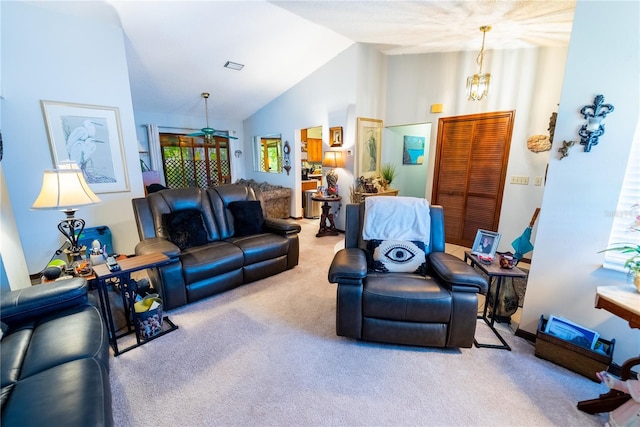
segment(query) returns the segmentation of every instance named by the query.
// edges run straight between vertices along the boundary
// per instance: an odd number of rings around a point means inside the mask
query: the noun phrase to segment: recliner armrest
[[[157,237],[141,240],[135,247],[135,255],[143,255],[151,253],[155,253],[160,252],[170,258],[175,258],[179,256],[180,252],[180,248],[171,242],[165,239]]]
[[[274,218],[265,218],[265,228],[267,231],[283,235],[299,233],[301,230],[301,226],[294,222],[286,219]]]
[[[37,285],[2,293],[0,299],[0,317],[2,321],[10,326],[35,320],[68,308],[88,303],[88,284],[84,278],[77,277],[69,279],[65,279],[45,284]]]
[[[358,248],[346,248],[338,251],[335,255],[330,267],[328,275],[329,282],[333,283],[353,281],[355,283],[361,282],[367,275],[367,263],[364,251]]]
[[[455,291],[470,292],[476,292],[485,295],[488,290],[488,284],[486,278],[469,265],[460,259],[450,254],[442,252],[431,252],[428,256],[431,269],[435,276],[448,285]]]

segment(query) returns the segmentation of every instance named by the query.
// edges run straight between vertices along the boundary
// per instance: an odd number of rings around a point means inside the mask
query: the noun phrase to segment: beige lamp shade
[[[323,167],[336,168],[344,168],[345,164],[343,153],[342,151],[325,151],[322,165]]]
[[[81,171],[74,163],[71,162],[59,165],[59,169],[49,170],[45,170],[41,190],[31,209],[48,209],[69,210],[83,206],[102,202],[93,192],[89,187]]]

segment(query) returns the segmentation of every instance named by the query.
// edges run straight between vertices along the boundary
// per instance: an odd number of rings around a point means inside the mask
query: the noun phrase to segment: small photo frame
[[[548,320],[544,332],[548,334],[582,347],[590,349],[594,349],[599,337],[599,333],[581,326],[564,318],[558,317],[551,315]]]
[[[343,136],[343,128],[341,127],[331,127],[330,130],[330,145],[331,147],[335,147],[342,146]]]
[[[496,232],[481,229],[477,231],[475,240],[472,249],[471,253],[475,255],[479,255],[486,256],[493,258],[497,250],[501,235]]]

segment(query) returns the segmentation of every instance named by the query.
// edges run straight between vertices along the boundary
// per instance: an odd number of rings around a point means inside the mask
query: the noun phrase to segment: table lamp
[[[334,169],[337,168],[343,168],[345,165],[344,159],[342,151],[325,151],[323,159],[322,166],[325,167],[332,168],[327,172],[326,177],[327,185],[329,194],[337,194],[337,186],[338,176]]]
[[[76,163],[69,160],[57,165],[57,169],[44,171],[42,187],[38,196],[31,208],[36,209],[53,209],[60,210],[66,214],[66,218],[59,222],[58,228],[70,244],[68,255],[75,261],[81,258],[81,248],[78,243],[78,238],[85,226],[85,221],[74,216],[79,207],[100,203],[100,200],[89,187],[81,171]]]

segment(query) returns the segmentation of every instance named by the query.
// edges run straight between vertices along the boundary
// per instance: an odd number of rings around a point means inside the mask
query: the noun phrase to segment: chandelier
[[[484,51],[486,32],[490,31],[492,27],[490,26],[481,26],[480,29],[483,33],[482,47],[475,61],[479,64],[479,72],[467,78],[466,89],[467,100],[481,100],[488,96],[490,83],[490,73],[482,74],[482,68],[484,56]]]

